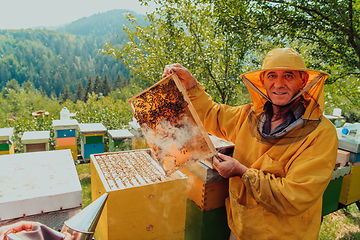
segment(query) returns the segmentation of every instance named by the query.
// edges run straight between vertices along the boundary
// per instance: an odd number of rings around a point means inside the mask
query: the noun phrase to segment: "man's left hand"
[[[213,165],[214,169],[216,169],[222,177],[227,178],[233,177],[236,176],[240,176],[240,177],[246,172],[248,168],[235,159],[229,156],[219,153],[218,152],[218,156],[223,160],[219,162],[219,158],[213,157]]]

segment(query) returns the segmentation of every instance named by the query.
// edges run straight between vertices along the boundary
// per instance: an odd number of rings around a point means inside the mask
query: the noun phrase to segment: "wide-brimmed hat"
[[[298,52],[293,49],[289,48],[278,48],[270,51],[266,56],[263,63],[262,69],[249,72],[245,73],[240,76],[247,85],[267,100],[271,101],[268,97],[265,89],[260,79],[260,76],[263,72],[271,70],[294,70],[306,72],[310,76],[306,84],[303,88],[293,99],[295,99],[301,95],[314,85],[319,79],[326,80],[329,76],[327,73],[319,71],[307,69],[304,61],[302,57]]]

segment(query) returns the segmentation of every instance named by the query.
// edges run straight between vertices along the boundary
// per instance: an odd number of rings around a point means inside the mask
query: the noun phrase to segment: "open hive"
[[[134,97],[128,100],[136,118],[150,146],[153,150],[157,161],[164,170],[166,176],[190,163],[196,162],[200,160],[209,159],[216,153],[216,150],[181,84],[175,73],[173,73],[148,89]]]
[[[150,149],[144,150],[137,150],[98,154],[91,155],[91,175],[92,199],[93,201],[105,193],[109,193],[108,198],[98,224],[95,234],[96,240],[131,239],[184,239],[186,204],[186,176],[179,171],[167,176],[163,170],[154,159],[154,155]]]

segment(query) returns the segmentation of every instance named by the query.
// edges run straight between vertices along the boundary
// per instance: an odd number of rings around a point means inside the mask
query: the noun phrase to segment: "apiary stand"
[[[113,153],[95,154],[90,156],[91,160],[91,165],[92,199],[93,201],[105,193],[108,193],[108,198],[99,221],[98,226],[95,232],[95,240],[140,239],[145,240],[149,239],[166,240],[170,239],[175,240],[180,240],[184,239],[185,218],[186,206],[186,176],[179,171],[166,178],[161,168],[155,161],[151,149],[145,150],[136,150]],[[156,178],[151,177],[156,173]]]
[[[4,169],[7,171],[0,171],[0,225],[7,225],[21,220],[38,221],[56,230],[60,230],[64,222],[81,210],[82,204],[82,190],[70,150],[49,151],[4,155],[0,156],[0,169]]]

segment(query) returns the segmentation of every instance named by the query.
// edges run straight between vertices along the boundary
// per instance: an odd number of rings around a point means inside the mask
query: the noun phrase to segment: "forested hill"
[[[75,21],[56,31],[43,29],[0,30],[0,89],[6,86],[7,82],[14,79],[20,84],[31,81],[37,89],[41,89],[46,92],[49,96],[54,92],[58,97],[64,90],[67,84],[71,92],[75,92],[79,81],[85,87],[87,81],[90,76],[94,79],[97,74],[103,79],[106,73],[111,85],[118,74],[123,79],[129,78],[129,71],[125,67],[122,62],[118,62],[109,56],[100,54],[99,50],[107,43],[111,43],[119,49],[126,40],[126,36],[122,29],[124,24],[130,25],[128,21],[123,14],[129,10],[113,10],[105,13],[101,13]],[[139,23],[143,23],[144,16],[128,11],[133,15],[140,20]]]

